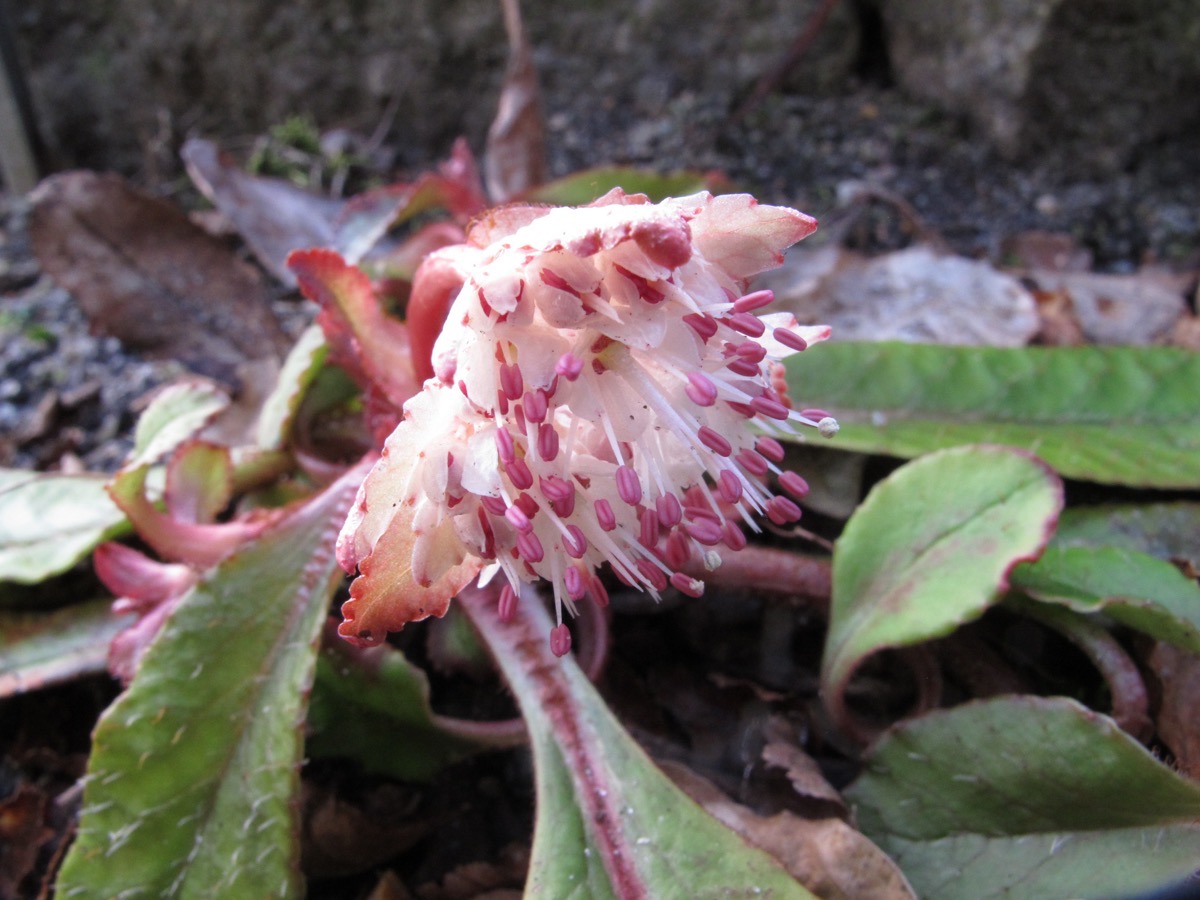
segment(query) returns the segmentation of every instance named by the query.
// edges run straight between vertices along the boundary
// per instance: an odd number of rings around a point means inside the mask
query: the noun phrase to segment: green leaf
[[[339,571],[334,558],[334,539],[363,472],[356,470],[309,503],[295,509],[261,537],[210,572],[180,602],[146,652],[132,685],[103,716],[95,732],[78,837],[63,865],[56,895],[60,897],[127,896],[166,897],[284,897],[302,892],[297,862],[295,807],[305,701],[312,680],[320,629]]]
[[[107,495],[104,477],[85,476],[47,475],[0,470],[0,580],[32,584],[65,571],[85,557],[96,546],[128,529],[125,515]]]
[[[312,325],[304,331],[288,355],[281,370],[275,387],[265,401],[257,425],[257,442],[260,447],[270,450],[280,450],[288,445],[292,428],[305,393],[323,367],[329,351],[320,326]]]
[[[842,425],[834,445],[849,449],[911,458],[943,447],[980,442],[1005,444],[1033,451],[1066,477],[1150,487],[1192,487],[1200,481],[1200,354],[1172,348],[1116,347],[1025,348],[1019,349],[835,342],[792,357],[786,362],[790,392],[802,405],[830,409]]]
[[[312,757],[346,757],[358,761],[366,770],[409,781],[426,780],[451,763],[477,752],[483,744],[449,732],[449,722],[434,714],[429,704],[429,685],[425,672],[410,663],[401,652],[386,645],[360,650],[337,638],[321,651],[308,723],[311,731],[306,750]]]
[[[1011,697],[979,702],[921,717],[892,729],[869,753],[866,772],[846,791],[862,830],[898,862],[920,896],[933,899],[1005,897],[1042,898],[1133,895],[1192,873],[1200,856],[1200,786],[1173,773],[1108,719],[1064,698]]]
[[[666,174],[632,167],[611,166],[583,170],[534,188],[520,199],[525,202],[545,203],[557,205],[574,206],[586,204],[605,194],[614,187],[621,187],[628,193],[644,193],[656,202],[672,196],[684,196],[704,190],[719,192],[727,187],[723,179],[710,173],[679,171]]]
[[[113,615],[111,599],[101,599],[67,607],[48,613],[24,613],[0,612],[0,698],[28,692],[83,676],[105,672],[108,644],[118,632],[132,623],[134,617]]]
[[[1200,587],[1171,564],[1143,553],[1116,548],[1064,547],[1051,545],[1037,562],[1018,565],[1011,575],[1011,585],[1042,601],[1060,604],[1082,613],[1103,612],[1116,621],[1196,654],[1200,654]]]
[[[1161,559],[1185,559],[1200,564],[1200,502],[1163,502],[1147,504],[1109,504],[1065,510],[1054,542],[1066,546],[1114,546],[1143,552]]]
[[[572,657],[554,658],[548,646],[549,617],[534,595],[526,595],[519,604],[515,621],[502,623],[497,613],[494,592],[469,588],[457,599],[472,618],[514,692],[528,726],[533,747],[538,809],[526,893],[527,900],[550,898],[684,897],[692,898],[811,897],[772,857],[748,844],[701,809],[669,781],[622,728]]]
[[[210,382],[197,379],[176,383],[160,391],[139,418],[135,429],[134,448],[127,463],[129,468],[153,463],[199,432],[218,414],[228,406],[230,400],[225,393]]]
[[[1036,556],[1048,540],[1062,503],[1061,486],[1054,474],[1036,459],[1008,448],[977,446],[944,450],[907,464],[877,485],[848,523],[836,546],[833,560],[831,614],[821,673],[822,690],[834,715],[839,715],[846,684],[862,660],[881,649],[906,646],[946,635],[961,624],[978,617],[997,600],[1015,563]]]

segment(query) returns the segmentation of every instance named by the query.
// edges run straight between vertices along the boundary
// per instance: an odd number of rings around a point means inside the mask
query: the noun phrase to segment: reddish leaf
[[[344,206],[343,202],[314,194],[281,179],[249,175],[211,141],[192,139],[184,144],[180,153],[193,183],[230,222],[262,265],[285,285],[293,286],[296,280],[286,261],[291,250],[332,245],[334,237],[333,222]]]
[[[182,211],[164,201],[138,193],[119,176],[71,171],[45,180],[32,197],[31,240],[43,269],[74,296],[95,327],[148,354],[178,359],[194,370],[236,384],[238,367],[246,361],[280,356],[287,340],[270,310],[271,295],[254,269],[238,260],[230,248],[192,223]]]

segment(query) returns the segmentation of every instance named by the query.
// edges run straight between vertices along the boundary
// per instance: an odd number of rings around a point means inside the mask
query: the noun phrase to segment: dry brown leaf
[[[916,896],[896,864],[863,835],[839,818],[808,820],[787,812],[763,817],[730,799],[712,784],[686,767],[676,763],[663,762],[662,768],[675,784],[708,812],[751,844],[774,856],[796,879],[817,896],[829,900],[903,900]]]
[[[334,238],[333,223],[344,203],[302,189],[281,179],[250,175],[244,171],[210,141],[192,138],[185,143],[180,152],[190,177],[197,187],[232,225],[263,266],[286,286],[296,286],[296,277],[286,264],[287,255],[293,250],[333,245]]]
[[[849,814],[840,794],[825,778],[816,761],[792,740],[788,729],[778,727],[775,722],[767,731],[770,740],[764,745],[761,755],[763,760],[768,766],[783,770],[797,795],[809,799],[818,800],[834,804],[843,815]]]
[[[1025,346],[1040,328],[1032,295],[1015,279],[980,261],[942,254],[926,246],[918,246],[872,258],[836,247],[790,253],[783,267],[761,277],[756,286],[774,289],[780,308],[793,312],[802,323],[832,325],[835,340],[895,340],[962,345]]]
[[[1038,342],[1047,346],[1078,346],[1087,342],[1075,314],[1070,295],[1067,291],[1034,291],[1040,323]]]
[[[1069,298],[1076,319],[1087,341],[1098,344],[1125,345],[1140,345],[1164,341],[1185,312],[1182,279],[1161,272],[1147,271],[1134,275],[1037,271],[1031,274],[1041,291],[1064,292]]]
[[[237,368],[246,361],[280,356],[288,343],[270,308],[271,297],[258,273],[236,257],[230,248],[192,223],[182,211],[162,200],[139,193],[118,175],[79,171],[60,174],[45,180],[31,196],[33,206],[30,227],[32,245],[43,269],[72,294],[96,329],[119,338],[126,345],[157,357],[177,359],[195,371],[237,386]]]
[[[504,848],[494,862],[474,862],[463,864],[447,874],[439,884],[425,884],[418,887],[416,893],[420,900],[520,900],[529,862],[528,848],[513,844]]]
[[[1200,658],[1168,644],[1159,641],[1149,655],[1148,664],[1157,676],[1162,686],[1162,699],[1156,719],[1156,729],[1159,736],[1175,755],[1179,770],[1192,777],[1200,779],[1200,717],[1197,713],[1200,694]]]
[[[505,201],[542,183],[545,179],[545,140],[537,81],[531,46],[521,20],[519,0],[502,0],[505,26],[510,48],[509,60],[495,118],[489,128],[485,161],[485,178],[489,194],[496,203]]]
[[[1010,236],[1001,243],[1001,254],[1006,266],[1023,269],[1062,272],[1084,272],[1091,269],[1093,260],[1091,252],[1080,245],[1074,236],[1065,233],[1034,230]]]
[[[432,821],[408,815],[414,804],[411,792],[396,785],[384,784],[373,787],[360,804],[352,803],[331,789],[306,780],[302,784],[303,825],[301,834],[303,867],[308,877],[331,877],[349,875],[364,871],[409,848],[435,827]]]

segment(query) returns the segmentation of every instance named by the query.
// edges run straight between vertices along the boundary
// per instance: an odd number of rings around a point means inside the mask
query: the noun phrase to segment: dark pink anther
[[[506,465],[505,470],[512,484],[519,490],[527,490],[533,486],[533,476],[527,463],[522,459],[515,459]]]
[[[660,528],[657,514],[655,510],[647,507],[642,510],[639,516],[640,529],[639,534],[639,542],[648,549],[654,548],[658,541]]]
[[[521,557],[529,563],[538,563],[544,559],[544,549],[538,536],[531,531],[526,533],[519,533],[516,542],[517,549]]]
[[[607,499],[601,498],[595,501],[594,507],[597,520],[602,530],[606,532],[612,532],[616,527],[616,518],[610,503]]]
[[[540,390],[534,390],[525,392],[523,399],[523,405],[526,418],[531,422],[540,423],[545,420],[548,408],[547,398],[544,392]]]
[[[775,298],[772,290],[759,290],[743,296],[734,302],[733,309],[735,313],[751,313],[772,303]]]
[[[506,466],[512,463],[515,459],[515,447],[513,437],[506,428],[498,428],[495,433],[495,441],[500,462]]]
[[[804,499],[807,495],[809,491],[809,485],[801,476],[793,471],[788,470],[781,473],[779,477],[779,483],[785,490],[797,499]]]
[[[574,566],[568,566],[564,573],[564,583],[568,595],[572,600],[577,601],[583,598],[587,590],[587,584],[584,576],[580,569]]]
[[[680,530],[673,530],[666,540],[663,551],[663,561],[673,569],[679,569],[688,563],[692,555],[692,546],[685,532]]]
[[[593,574],[589,579],[589,591],[595,604],[601,608],[606,608],[609,604],[609,595],[603,583],[597,575]]]
[[[800,416],[813,421],[819,421],[825,418],[832,418],[831,414],[825,410],[817,408],[808,408],[801,410]]]
[[[667,576],[661,570],[648,560],[644,558],[637,561],[637,568],[646,583],[656,591],[661,591],[665,590],[668,584]]]
[[[558,657],[563,657],[570,651],[572,641],[570,632],[568,628],[565,624],[560,624],[551,629],[550,636],[550,645],[552,653]]]
[[[722,538],[722,529],[720,524],[707,518],[700,518],[684,523],[682,526],[689,536],[700,544],[708,546],[714,546],[720,543]]]
[[[576,494],[573,484],[568,484],[569,491],[563,498],[552,501],[552,507],[556,514],[562,518],[566,518],[572,515],[575,506]]]
[[[760,372],[759,366],[742,357],[735,355],[726,364],[726,368],[732,373],[742,377],[754,378],[759,376]]]
[[[807,349],[808,345],[807,341],[799,335],[785,328],[775,328],[773,331],[773,336],[778,342],[791,349],[798,351],[803,351]]]
[[[719,497],[726,502],[732,504],[737,503],[743,495],[743,486],[736,473],[726,468],[720,474],[717,484]]]
[[[690,313],[682,317],[682,321],[694,330],[703,341],[707,341],[717,333],[718,327],[717,321],[707,314],[694,313]]]
[[[569,351],[560,358],[556,364],[555,370],[558,375],[572,382],[578,378],[582,371],[584,364],[584,360]]]
[[[735,458],[738,463],[748,472],[753,475],[761,477],[767,473],[768,469],[767,461],[760,455],[756,451],[746,448],[738,452]]]
[[[802,514],[800,508],[791,500],[782,496],[774,496],[766,503],[766,512],[769,519],[777,525],[783,526],[800,520]]]
[[[560,290],[570,294],[576,297],[580,297],[580,292],[562,277],[550,269],[543,268],[540,273],[543,283],[552,288]]]
[[[539,508],[537,501],[528,493],[522,492],[518,497],[514,504],[531,519],[535,516]]]
[[[570,483],[558,476],[539,476],[539,487],[543,495],[552,502],[563,499],[571,493],[573,489]]]
[[[673,493],[667,493],[656,498],[655,505],[657,517],[661,526],[665,528],[672,528],[680,522],[682,517],[682,509],[678,499]]]
[[[726,405],[732,410],[747,418],[753,418],[758,414],[747,404],[738,402],[730,401]]]
[[[675,572],[670,578],[670,584],[678,590],[686,595],[694,598],[698,598],[702,596],[704,591],[704,583],[681,572]]]
[[[703,373],[697,371],[688,373],[687,378],[688,382],[685,388],[686,395],[696,404],[703,407],[711,407],[717,400],[717,389],[714,383]]]
[[[750,337],[755,338],[761,337],[765,332],[766,325],[757,317],[749,313],[741,312],[735,312],[724,320],[734,329]]]
[[[500,368],[499,375],[500,385],[506,396],[511,400],[516,400],[521,397],[523,390],[523,377],[518,364],[503,364]]]
[[[567,533],[564,537],[563,544],[565,552],[571,557],[575,559],[581,559],[587,550],[588,544],[586,538],[579,526],[572,524],[568,524],[566,529]]]
[[[552,461],[558,455],[559,447],[559,436],[556,428],[551,423],[543,422],[538,428],[537,445],[540,458],[545,461]]]
[[[784,459],[785,453],[783,445],[777,439],[766,436],[758,437],[754,448],[763,456],[772,462],[779,463]]]
[[[740,526],[735,522],[728,519],[723,527],[723,544],[735,552],[745,548],[748,542],[746,537]]]
[[[732,452],[732,446],[728,440],[721,434],[714,429],[708,426],[702,426],[698,431],[698,437],[703,444],[714,453],[723,457],[728,457]]]
[[[765,347],[753,340],[746,340],[735,346],[735,351],[736,355],[749,362],[756,364],[760,363],[767,357],[767,352]]]
[[[529,533],[532,529],[532,524],[526,514],[520,507],[513,505],[508,508],[504,514],[507,521],[516,529],[522,533]]]
[[[498,516],[505,516],[507,508],[505,502],[501,497],[488,495],[481,495],[480,500],[484,508],[493,515]]]
[[[517,594],[511,586],[506,583],[502,588],[498,600],[498,616],[501,622],[508,623],[512,621],[516,612],[518,600]]]
[[[627,465],[617,467],[616,474],[616,483],[619,497],[627,504],[631,506],[637,505],[642,497],[642,487],[634,469]]]
[[[781,420],[785,420],[788,418],[790,411],[785,405],[777,400],[764,396],[760,396],[754,398],[751,402],[750,407],[760,414],[772,419]]]

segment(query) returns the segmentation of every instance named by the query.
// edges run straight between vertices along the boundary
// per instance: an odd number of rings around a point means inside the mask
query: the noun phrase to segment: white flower
[[[779,470],[784,450],[777,440],[798,425],[818,426],[826,413],[790,409],[778,360],[828,336],[827,326],[800,327],[791,314],[757,315],[774,297],[767,291],[744,293],[748,278],[781,262],[781,251],[814,230],[815,220],[790,209],[760,205],[748,195],[698,195],[655,203],[615,190],[589,207],[548,209],[521,207],[496,209],[472,227],[467,244],[437,252],[426,264],[454,268],[463,281],[433,352],[434,377],[405,405],[403,421],[389,439],[338,542],[342,564],[361,572],[346,606],[342,634],[369,643],[415,619],[444,613],[451,597],[487,564],[495,564],[507,580],[501,607],[510,609],[520,583],[544,578],[553,588],[560,623],[553,637],[556,653],[570,646],[561,612],[586,598],[608,602],[598,571],[605,562],[622,581],[657,595],[669,586],[696,597],[704,585],[680,570],[693,553],[744,547],[743,524],[753,528],[761,515],[781,525],[796,520],[806,485],[797,474]],[[772,471],[782,493],[768,486]]]

